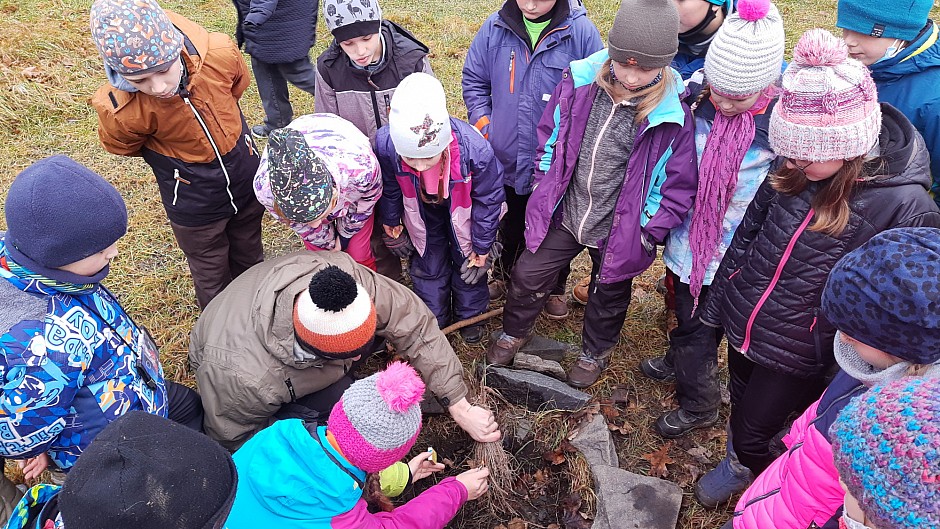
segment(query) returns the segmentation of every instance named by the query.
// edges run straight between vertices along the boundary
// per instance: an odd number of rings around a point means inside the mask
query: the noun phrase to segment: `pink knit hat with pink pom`
[[[407,454],[414,444],[421,427],[421,413],[419,404],[425,390],[424,383],[412,367],[402,362],[393,362],[383,371],[353,383],[332,410],[328,422],[328,430],[333,434],[343,455],[355,466],[367,472],[378,472],[387,468]]]
[[[780,156],[800,160],[817,162],[856,158],[868,154],[876,145],[881,128],[881,114],[876,88],[866,67],[858,61],[849,57],[845,42],[825,30],[816,28],[808,31],[802,35],[794,50],[794,59],[784,73],[780,100],[773,110],[770,127],[770,141],[773,151]]]

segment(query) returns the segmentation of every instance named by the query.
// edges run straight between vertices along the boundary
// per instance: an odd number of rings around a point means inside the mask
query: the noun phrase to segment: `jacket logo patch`
[[[429,114],[426,115],[423,121],[420,125],[414,127],[410,127],[410,130],[417,135],[421,136],[418,142],[418,148],[420,148],[437,141],[440,132],[442,128],[442,124],[435,124]]]
[[[883,24],[875,24],[869,36],[881,38],[885,30],[885,25]]]

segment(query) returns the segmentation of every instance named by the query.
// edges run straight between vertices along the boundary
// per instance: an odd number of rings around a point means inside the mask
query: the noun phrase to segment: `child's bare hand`
[[[28,481],[39,478],[44,471],[51,465],[51,459],[47,453],[44,453],[40,455],[26,460],[21,460],[17,462],[24,475],[24,479]]]
[[[468,492],[468,500],[475,500],[487,492],[488,488],[488,481],[489,471],[485,466],[480,468],[469,470],[459,474],[456,478],[460,483],[464,485]]]
[[[432,452],[423,452],[408,462],[412,477],[412,483],[429,476],[435,472],[439,472],[445,468],[444,464],[432,462],[430,459]]]
[[[400,236],[402,232],[404,227],[400,225],[393,227],[383,224],[383,228],[387,236],[396,239]]]
[[[334,245],[330,251],[334,253],[342,251],[342,244],[339,235],[337,235],[334,241]]]
[[[488,254],[477,255],[475,252],[471,252],[471,253],[468,259],[470,267],[485,267]]]

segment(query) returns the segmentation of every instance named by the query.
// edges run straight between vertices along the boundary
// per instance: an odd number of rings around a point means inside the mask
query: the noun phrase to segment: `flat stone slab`
[[[585,406],[591,398],[588,394],[575,389],[560,381],[545,375],[531,371],[510,369],[494,366],[486,366],[485,379],[486,385],[498,390],[507,401],[519,405],[523,405],[532,411],[545,410],[576,410]]]
[[[519,352],[541,357],[541,358],[558,362],[562,360],[566,353],[577,350],[575,346],[538,335],[534,335],[530,341]],[[502,332],[500,329],[491,335],[491,341],[496,341]]]
[[[597,506],[597,513],[591,529],[676,529],[682,498],[681,489],[674,483],[660,479],[640,475],[615,467],[604,465],[599,465],[591,468],[594,477]]]
[[[597,414],[588,422],[580,427],[575,437],[570,440],[571,444],[582,453],[592,470],[597,466],[606,466],[619,467],[619,460],[613,439],[603,415]]]
[[[521,351],[515,355],[512,368],[533,371],[548,375],[560,380],[565,380],[567,375],[564,369],[559,362],[552,360],[547,360],[539,356],[528,354]]]

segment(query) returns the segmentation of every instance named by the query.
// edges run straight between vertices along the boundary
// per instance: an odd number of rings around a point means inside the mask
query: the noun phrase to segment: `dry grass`
[[[105,78],[87,30],[88,0],[0,0],[0,128],[5,133],[0,141],[0,189],[6,190],[16,174],[35,159],[64,152],[107,177],[124,195],[130,214],[130,231],[121,243],[121,253],[107,282],[132,315],[151,330],[162,347],[162,358],[169,377],[192,384],[186,361],[188,334],[198,314],[185,260],[175,244],[159,200],[157,188],[148,167],[139,159],[118,158],[103,152],[96,139],[96,116],[86,101]],[[659,264],[635,281],[634,297],[621,342],[610,369],[590,391],[599,398],[607,397],[615,386],[627,385],[634,400],[623,412],[630,434],[616,434],[622,467],[645,474],[650,464],[640,456],[661,448],[664,442],[649,429],[655,417],[671,405],[674,388],[642,378],[636,366],[641,359],[662,353],[667,343],[658,323],[662,304],[653,287],[663,268]],[[497,0],[454,2],[446,0],[381,0],[386,16],[409,29],[432,48],[432,66],[447,90],[451,113],[462,117],[466,115],[460,95],[460,74],[464,54],[482,21],[501,5]],[[728,515],[728,511],[708,512],[691,500],[687,451],[699,445],[710,453],[712,464],[722,456],[724,436],[714,428],[674,444],[670,454],[675,461],[667,478],[685,484],[686,497],[679,528],[717,528]],[[778,4],[787,22],[788,50],[804,30],[814,26],[833,27],[835,0],[781,0]],[[236,19],[230,0],[164,1],[165,5],[210,28],[231,34]],[[300,247],[295,235],[266,218],[263,237],[269,258]],[[582,310],[576,307],[567,322],[539,321],[537,331],[571,343],[579,343]],[[539,442],[550,449],[558,447],[567,431],[564,419],[556,413],[535,416]],[[564,486],[583,495],[589,508],[593,503],[590,478],[582,459],[576,457],[569,461]],[[604,36],[611,25],[618,2],[587,0],[588,10]],[[251,87],[241,103],[250,123],[258,123],[262,116],[257,91]],[[312,97],[291,88],[296,115],[313,111]],[[430,429],[444,438],[460,437],[451,421],[432,420]],[[467,365],[481,356],[482,347],[466,347],[455,337],[456,346]],[[326,47],[328,35],[321,20],[318,43],[311,55],[315,56]],[[588,271],[584,255],[577,261],[572,282]]]

